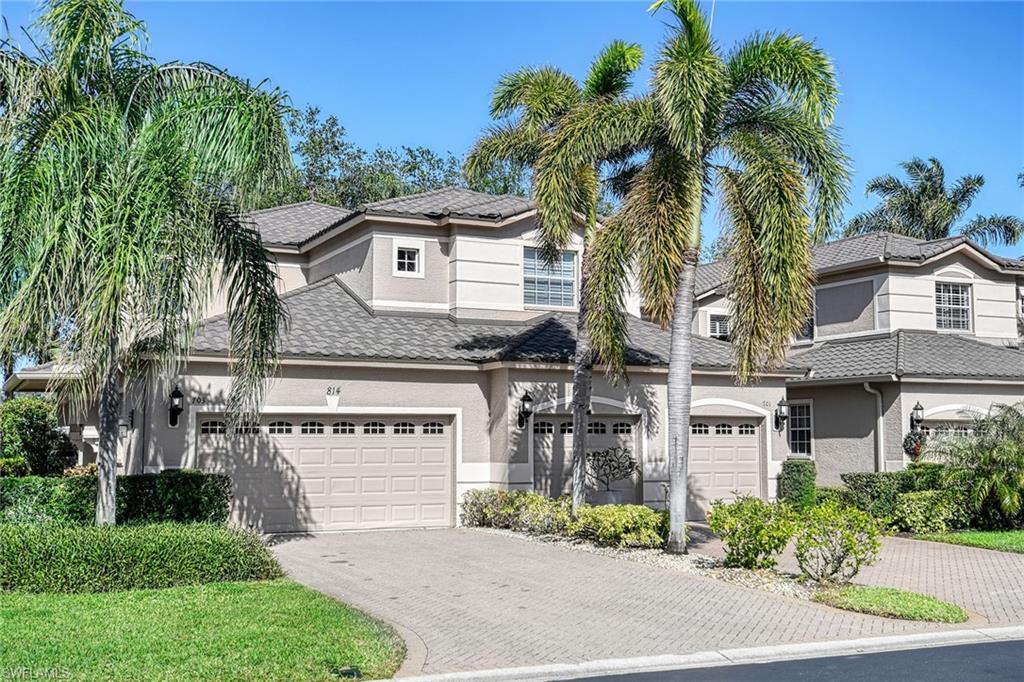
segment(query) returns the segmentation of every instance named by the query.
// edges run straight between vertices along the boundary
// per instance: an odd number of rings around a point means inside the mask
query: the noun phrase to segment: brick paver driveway
[[[723,648],[853,638],[941,628],[850,613],[663,568],[480,531],[451,528],[447,530],[330,534],[285,540],[274,548],[291,577],[412,631],[427,649],[423,672],[444,672],[663,654],[680,654]]]

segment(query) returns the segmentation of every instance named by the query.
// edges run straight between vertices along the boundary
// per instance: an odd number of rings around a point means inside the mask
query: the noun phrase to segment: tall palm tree
[[[704,200],[716,189],[730,234],[731,307],[737,376],[745,382],[783,358],[790,339],[802,326],[811,307],[812,272],[809,252],[811,241],[829,234],[839,219],[848,181],[847,162],[831,122],[838,91],[831,62],[825,53],[803,38],[786,34],[754,35],[724,56],[711,38],[707,20],[694,0],[673,0],[669,5],[675,21],[656,62],[649,95],[623,102],[611,102],[569,113],[540,157],[535,182],[538,204],[548,230],[565,235],[579,189],[573,181],[577,160],[633,151],[638,162],[621,175],[627,191],[621,209],[596,236],[592,248],[587,317],[596,350],[615,375],[621,376],[625,367],[626,319],[623,304],[624,281],[634,265],[646,309],[655,321],[672,328],[668,384],[668,438],[670,530],[667,551],[685,552],[686,483],[692,385],[691,322]]]
[[[619,100],[630,87],[632,74],[639,67],[643,57],[642,49],[636,45],[614,40],[594,59],[583,85],[557,68],[525,68],[502,77],[492,96],[491,117],[507,122],[491,127],[476,144],[467,159],[466,172],[470,180],[483,177],[502,162],[529,169],[535,165],[545,142],[554,135],[563,116],[578,109]],[[600,172],[602,163],[612,159],[606,156],[580,159],[574,169],[578,191],[578,203],[572,208],[586,219],[583,249],[581,253],[581,277],[574,363],[572,407],[573,413],[573,460],[572,504],[574,512],[585,503],[587,414],[591,400],[594,357],[585,315],[586,293],[589,277],[587,249],[597,225],[597,208],[600,195]],[[565,242],[560,234],[550,234],[543,221],[540,226],[541,247],[549,261],[556,259]]]
[[[274,288],[276,278],[257,232],[233,216],[282,177],[291,162],[282,118],[285,108],[282,94],[253,86],[206,64],[157,64],[144,53],[145,27],[123,8],[121,0],[50,0],[36,25],[35,54],[27,54],[8,41],[0,46],[0,107],[3,113],[0,155],[0,358],[39,348],[40,335],[57,345],[61,362],[80,370],[54,384],[57,395],[82,412],[98,402],[99,424],[97,523],[114,523],[118,426],[126,393],[133,394],[147,377],[173,377],[218,282],[227,292],[233,356],[232,414],[254,412],[263,394],[265,377],[275,367],[278,330],[285,313]]]
[[[909,183],[891,175],[878,176],[867,183],[866,195],[877,195],[881,200],[880,205],[853,218],[844,229],[848,236],[879,231],[887,231],[925,240],[939,239],[953,236],[955,229],[958,234],[983,244],[1012,244],[1019,240],[1024,232],[1024,220],[1010,215],[977,216],[959,227],[958,222],[962,219],[985,182],[982,175],[969,175],[961,177],[950,187],[946,186],[944,169],[939,159],[931,158],[926,162],[918,157],[900,164],[909,179]]]

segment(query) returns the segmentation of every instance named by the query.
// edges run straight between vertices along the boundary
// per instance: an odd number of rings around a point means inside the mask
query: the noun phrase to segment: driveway
[[[922,625],[845,612],[711,579],[549,544],[468,529],[323,534],[286,540],[273,548],[291,577],[400,626],[413,649],[426,649],[422,672],[435,673],[666,654],[682,654],[715,649],[864,637],[942,629],[950,626]]]

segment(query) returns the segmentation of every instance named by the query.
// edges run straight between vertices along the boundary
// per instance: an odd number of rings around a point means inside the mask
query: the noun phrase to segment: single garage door
[[[692,417],[691,424],[688,485],[690,506],[687,518],[702,519],[713,500],[720,499],[732,500],[737,492],[760,496],[761,420],[740,418]]]
[[[573,423],[572,414],[535,414],[533,426],[534,480],[535,490],[552,497],[571,492],[572,476]],[[615,415],[609,416],[593,415],[588,422],[587,451],[591,452],[614,447],[627,448],[639,462],[640,456],[636,445],[637,417],[633,415]],[[611,489],[624,491],[636,495],[638,480],[625,480],[614,483]]]
[[[449,526],[453,524],[452,459],[452,430],[450,418],[430,417],[289,415],[266,417],[261,422],[228,428],[223,415],[201,415],[197,422],[197,463],[201,469],[230,475],[234,491],[233,517],[240,523],[267,532]]]

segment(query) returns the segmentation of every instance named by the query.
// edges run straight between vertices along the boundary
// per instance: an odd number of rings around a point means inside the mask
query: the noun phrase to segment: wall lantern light
[[[528,419],[533,413],[533,399],[529,392],[524,392],[523,396],[522,396],[518,413],[518,424],[519,428],[523,428],[526,424]]]
[[[776,409],[774,412],[774,430],[779,432],[783,431],[788,420],[789,416],[789,403],[783,399],[778,402]]]
[[[910,423],[911,431],[916,433],[921,431],[921,426],[924,420],[924,409],[919,400],[913,407],[910,414]]]
[[[169,397],[169,424],[172,428],[178,426],[178,421],[179,415],[184,411],[184,396],[179,387],[175,386]]]

